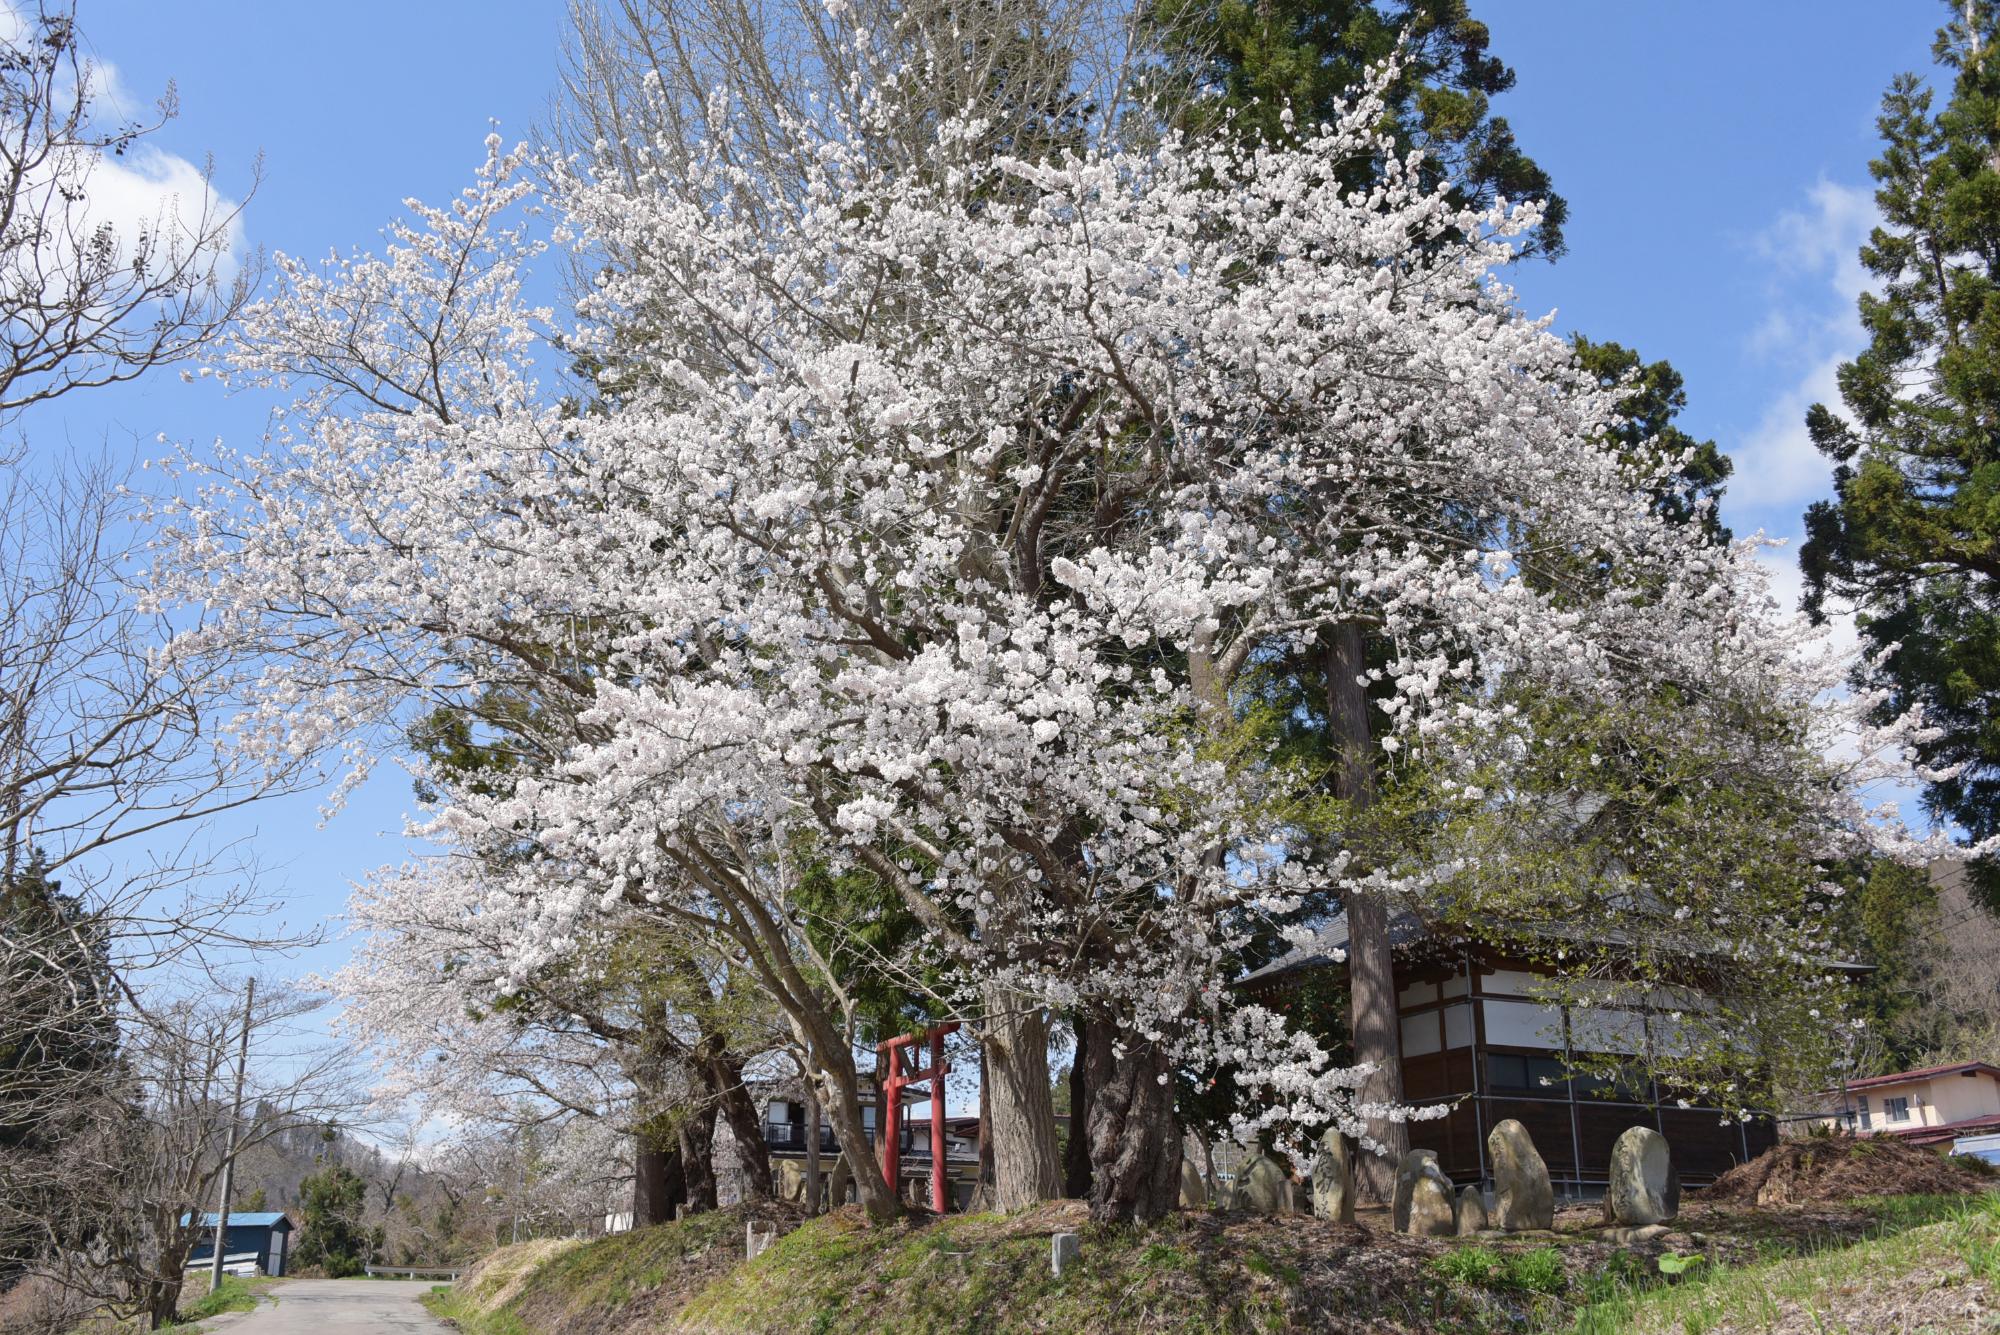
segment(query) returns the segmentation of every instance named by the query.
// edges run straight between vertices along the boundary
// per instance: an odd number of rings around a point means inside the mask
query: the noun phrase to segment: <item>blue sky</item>
[[[1826,472],[1803,438],[1803,408],[1832,394],[1832,367],[1861,344],[1852,308],[1861,280],[1853,255],[1873,216],[1865,165],[1875,150],[1875,104],[1895,72],[1930,69],[1928,45],[1946,10],[1934,0],[1677,0],[1669,5],[1572,0],[1473,0],[1520,84],[1496,106],[1571,202],[1570,254],[1558,263],[1525,265],[1514,278],[1530,311],[1557,310],[1557,325],[1672,360],[1688,380],[1687,430],[1717,440],[1737,462],[1723,515],[1737,531],[1796,537],[1804,504],[1825,492]],[[557,0],[355,0],[333,7],[285,0],[82,0],[83,29],[128,103],[142,107],[175,79],[182,115],[153,144],[193,164],[213,154],[221,191],[240,196],[261,153],[266,175],[244,219],[246,244],[307,255],[375,245],[379,228],[410,194],[438,199],[466,183],[492,119],[511,140],[545,114],[555,88],[565,6]],[[295,922],[334,917],[354,879],[403,852],[397,829],[412,804],[405,779],[384,770],[324,829],[309,798],[263,807],[225,832],[253,838],[272,885],[285,889]],[[264,405],[165,375],[29,423],[40,449],[105,447],[124,457],[154,452],[154,436],[250,443],[261,433]],[[337,945],[312,958],[322,968],[346,957]],[[1792,589],[1790,555],[1773,558]]]

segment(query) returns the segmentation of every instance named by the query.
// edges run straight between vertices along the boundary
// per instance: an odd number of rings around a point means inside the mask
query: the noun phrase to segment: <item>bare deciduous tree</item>
[[[304,780],[303,762],[256,763],[225,744],[254,669],[233,645],[151,610],[139,581],[146,511],[119,467],[33,446],[43,410],[195,356],[244,308],[259,267],[238,249],[241,206],[215,191],[212,171],[159,155],[137,164],[147,204],[131,209],[132,162],[178,109],[171,86],[146,116],[125,115],[80,35],[73,5],[41,3],[17,12],[0,46],[0,424],[11,436],[0,448],[0,1272],[0,1290],[35,1275],[52,1321],[100,1306],[171,1319],[192,1227],[183,1221],[211,1207],[228,1123],[219,1074],[228,1062],[235,1003],[207,1001],[217,965],[246,952],[303,943],[275,928],[238,850],[209,844],[208,819]],[[257,1016],[253,1087],[267,1112],[245,1131],[245,1148],[345,1099],[335,1054],[269,1050],[307,1003],[274,994]]]
[[[204,346],[239,311],[255,283],[255,264],[241,264],[234,247],[241,206],[214,193],[210,171],[202,171],[194,199],[175,194],[163,200],[155,215],[124,228],[94,204],[99,194],[93,183],[111,159],[124,158],[177,113],[177,96],[170,85],[148,118],[103,121],[103,77],[84,54],[73,4],[42,4],[19,16],[14,37],[0,42],[0,421],[68,393],[133,379],[154,367],[182,360]]]
[[[249,1018],[248,1079],[236,1138],[229,1131],[239,1112],[231,1093],[244,1012],[238,997],[181,996],[163,1001],[123,1021],[115,1059],[90,1086],[72,1084],[62,1136],[20,1152],[0,1151],[0,1236],[37,1239],[23,1267],[91,1308],[145,1319],[153,1329],[170,1323],[180,1302],[184,1262],[200,1239],[202,1215],[214,1207],[217,1183],[233,1159],[290,1130],[332,1122],[353,1123],[366,1105],[345,1053],[326,1045],[299,1023],[320,1006],[320,998],[281,986],[265,985]]]

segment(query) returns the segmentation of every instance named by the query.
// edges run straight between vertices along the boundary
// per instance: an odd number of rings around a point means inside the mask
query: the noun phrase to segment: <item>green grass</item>
[[[434,1289],[420,1299],[423,1306],[435,1316],[456,1326],[470,1335],[537,1335],[534,1330],[504,1308],[484,1312],[470,1306],[448,1288]]]
[[[1563,1290],[1568,1282],[1558,1249],[1546,1246],[1527,1251],[1499,1252],[1482,1245],[1472,1245],[1441,1254],[1430,1263],[1430,1270],[1442,1278],[1461,1285],[1475,1285],[1500,1291],[1539,1294],[1554,1294]]]
[[[204,1273],[189,1279],[183,1291],[183,1302],[176,1316],[175,1326],[190,1326],[200,1321],[232,1312],[253,1310],[258,1304],[259,1296],[282,1281],[265,1276],[247,1280],[233,1275],[225,1275],[219,1288],[207,1291],[208,1276]],[[188,1296],[200,1292],[198,1297]]]
[[[736,1211],[717,1211],[681,1221],[602,1238],[586,1244],[544,1240],[501,1250],[454,1285],[435,1285],[421,1300],[434,1315],[453,1321],[469,1335],[527,1335],[579,1312],[613,1326],[625,1311],[684,1270],[691,1258],[708,1256],[741,1259],[743,1219]]]
[[[1095,1226],[1062,1209],[908,1220],[870,1229],[851,1213],[809,1221],[783,1236],[755,1262],[742,1262],[742,1215],[730,1210],[587,1243],[538,1242],[502,1250],[455,1286],[434,1286],[423,1301],[470,1335],[534,1335],[555,1330],[634,1335],[669,1329],[842,1333],[884,1330],[1010,1332],[1169,1330],[1214,1334],[1317,1328],[1329,1320],[1437,1331],[1672,1332],[1701,1335],[1729,1321],[1755,1328],[1781,1307],[1862,1276],[1898,1274],[1948,1258],[2000,1284],[2000,1196],[1879,1198],[1817,1213],[1750,1211],[1701,1222],[1723,1249],[1678,1260],[1618,1249],[1588,1272],[1579,1266],[1607,1250],[1583,1236],[1534,1247],[1463,1240],[1429,1258],[1402,1248],[1328,1250],[1303,1231],[1189,1213],[1143,1226]],[[1049,1234],[1057,1228],[1081,1233],[1080,1259],[1059,1278],[1051,1272]]]
[[[1571,1328],[1575,1335],[1639,1335],[1650,1332],[1702,1335],[1723,1326],[1755,1330],[1775,1323],[1791,1302],[1814,1318],[1825,1295],[1857,1282],[1891,1279],[1925,1267],[1962,1263],[1973,1277],[2000,1284],[2000,1194],[1968,1197],[1913,1196],[1857,1202],[1875,1217],[1865,1239],[1809,1239],[1793,1249],[1774,1242],[1760,1248],[1757,1261],[1735,1266],[1707,1263],[1690,1266],[1678,1277],[1649,1273],[1646,1265],[1628,1263],[1598,1277]]]
[[[807,1331],[821,1335],[878,1330],[1079,1331],[1151,1328],[1216,1332],[1285,1329],[1290,1295],[1302,1279],[1291,1257],[1247,1249],[1235,1257],[1218,1254],[1201,1228],[1176,1221],[1150,1228],[1082,1225],[1080,1258],[1058,1278],[1051,1272],[1049,1235],[1038,1229],[1015,1232],[1005,1216],[983,1214],[868,1229],[840,1219],[817,1220],[784,1236],[757,1261],[736,1268],[702,1290],[680,1314],[683,1324],[702,1330]]]

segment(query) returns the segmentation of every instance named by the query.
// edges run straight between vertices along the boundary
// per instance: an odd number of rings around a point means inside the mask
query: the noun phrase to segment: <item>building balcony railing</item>
[[[770,1149],[804,1151],[807,1143],[807,1130],[803,1125],[787,1123],[766,1123],[764,1128],[766,1145]],[[838,1153],[839,1147],[837,1138],[830,1128],[820,1128],[820,1149],[827,1153]]]
[[[803,1125],[790,1123],[765,1123],[764,1128],[766,1147],[773,1151],[803,1153],[806,1147],[806,1129]],[[906,1131],[900,1153],[902,1160],[928,1163],[932,1154],[927,1133]],[[948,1144],[946,1157],[948,1161],[974,1161],[977,1157],[976,1149]],[[820,1150],[830,1155],[840,1153],[838,1140],[830,1128],[822,1127],[820,1137]]]

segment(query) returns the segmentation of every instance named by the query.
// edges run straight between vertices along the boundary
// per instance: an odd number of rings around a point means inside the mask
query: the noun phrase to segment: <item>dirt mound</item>
[[[1917,1194],[1948,1194],[1988,1190],[2000,1184],[1992,1173],[1963,1160],[1888,1137],[1863,1138],[1835,1134],[1782,1142],[1751,1161],[1737,1166],[1691,1198],[1711,1203],[1764,1206],[1837,1202],[1857,1197]]]

